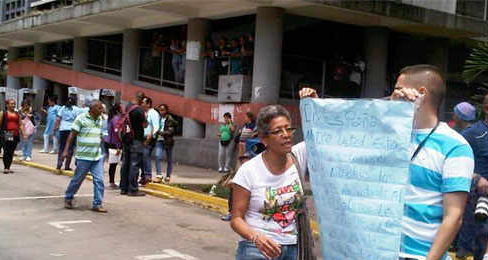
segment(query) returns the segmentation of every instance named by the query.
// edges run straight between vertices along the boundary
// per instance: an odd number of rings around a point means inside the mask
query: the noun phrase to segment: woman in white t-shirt
[[[306,165],[306,156],[304,143],[292,146],[293,135],[296,129],[292,127],[291,119],[288,111],[280,105],[271,105],[261,109],[258,115],[257,122],[258,135],[266,146],[266,151],[260,154],[242,165],[233,180],[234,196],[231,226],[235,232],[243,238],[239,243],[235,260],[251,259],[297,260],[297,242],[298,226],[296,220],[297,213],[303,204],[303,190],[301,185],[299,173],[290,154],[292,152],[297,159],[298,165],[303,168],[300,172],[304,172]]]

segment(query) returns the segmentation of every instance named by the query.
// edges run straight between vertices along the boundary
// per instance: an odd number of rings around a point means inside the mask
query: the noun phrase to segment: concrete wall
[[[457,13],[456,12],[456,6],[457,0],[402,0],[402,3],[411,5],[439,11],[448,13],[453,14]]]

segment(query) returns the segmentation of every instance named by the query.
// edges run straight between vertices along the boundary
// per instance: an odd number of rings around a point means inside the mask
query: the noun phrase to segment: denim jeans
[[[143,171],[143,175],[145,178],[150,180],[152,177],[152,151],[154,150],[155,146],[153,145],[144,145],[143,152],[143,168],[142,166]]]
[[[58,148],[58,141],[56,136],[51,134],[44,134],[43,136],[44,142],[43,149],[45,152],[49,152],[49,148],[51,139],[52,139],[52,151],[54,151],[56,152]]]
[[[22,143],[22,151],[23,157],[32,157],[32,152],[34,136],[36,134],[33,134],[29,136],[27,140],[24,139]]]
[[[172,169],[172,152],[173,146],[166,147],[163,145],[164,141],[157,141],[155,148],[155,156],[156,160],[155,163],[157,175],[162,175],[162,168],[163,150],[166,154],[167,166],[166,174],[166,177],[171,177]]]
[[[121,169],[120,173],[121,175],[120,184],[120,188],[121,192],[134,193],[138,191],[138,186],[137,179],[139,171],[142,165],[143,157],[143,146],[142,142],[138,140],[134,140],[131,144],[124,144],[123,149],[123,160]]]
[[[237,249],[236,256],[235,260],[267,260],[265,256],[261,252],[252,242],[248,241],[240,241]],[[278,257],[270,260],[296,260],[298,255],[298,249],[297,245],[281,245],[281,255]]]
[[[57,168],[61,168],[63,161],[61,157],[64,151],[68,137],[69,137],[70,131],[59,131],[59,143]],[[76,143],[76,139],[74,139],[72,144],[71,145],[68,150],[68,156],[66,159],[65,164],[65,168],[70,168],[70,165],[72,157],[74,152],[74,148]]]
[[[104,193],[103,167],[103,166],[103,158],[96,161],[82,160],[76,159],[75,163],[76,167],[74,174],[69,184],[65,194],[65,201],[71,201],[81,185],[87,174],[89,172],[91,173],[93,178],[94,192],[93,207],[96,208],[101,206],[102,204]]]
[[[219,168],[224,168],[222,169],[230,170],[230,166],[232,158],[234,154],[234,147],[235,143],[233,139],[229,141],[231,142],[225,146],[224,146],[219,142],[218,160],[218,164]]]

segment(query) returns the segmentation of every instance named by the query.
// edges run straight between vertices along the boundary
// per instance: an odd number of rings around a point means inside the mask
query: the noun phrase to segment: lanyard
[[[431,131],[427,136],[419,145],[415,151],[411,158],[411,161],[413,161],[419,152],[423,147],[428,139],[435,131],[439,125],[439,121],[438,121],[434,128]]]

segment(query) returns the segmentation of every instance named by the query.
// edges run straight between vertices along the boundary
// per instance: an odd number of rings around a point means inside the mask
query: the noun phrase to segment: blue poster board
[[[401,225],[411,152],[410,145],[414,106],[411,102],[362,99],[353,100],[337,99],[314,99],[308,98],[301,101],[300,107],[303,131],[306,147],[312,192],[321,235],[323,258],[327,260],[398,260],[401,238]]]

